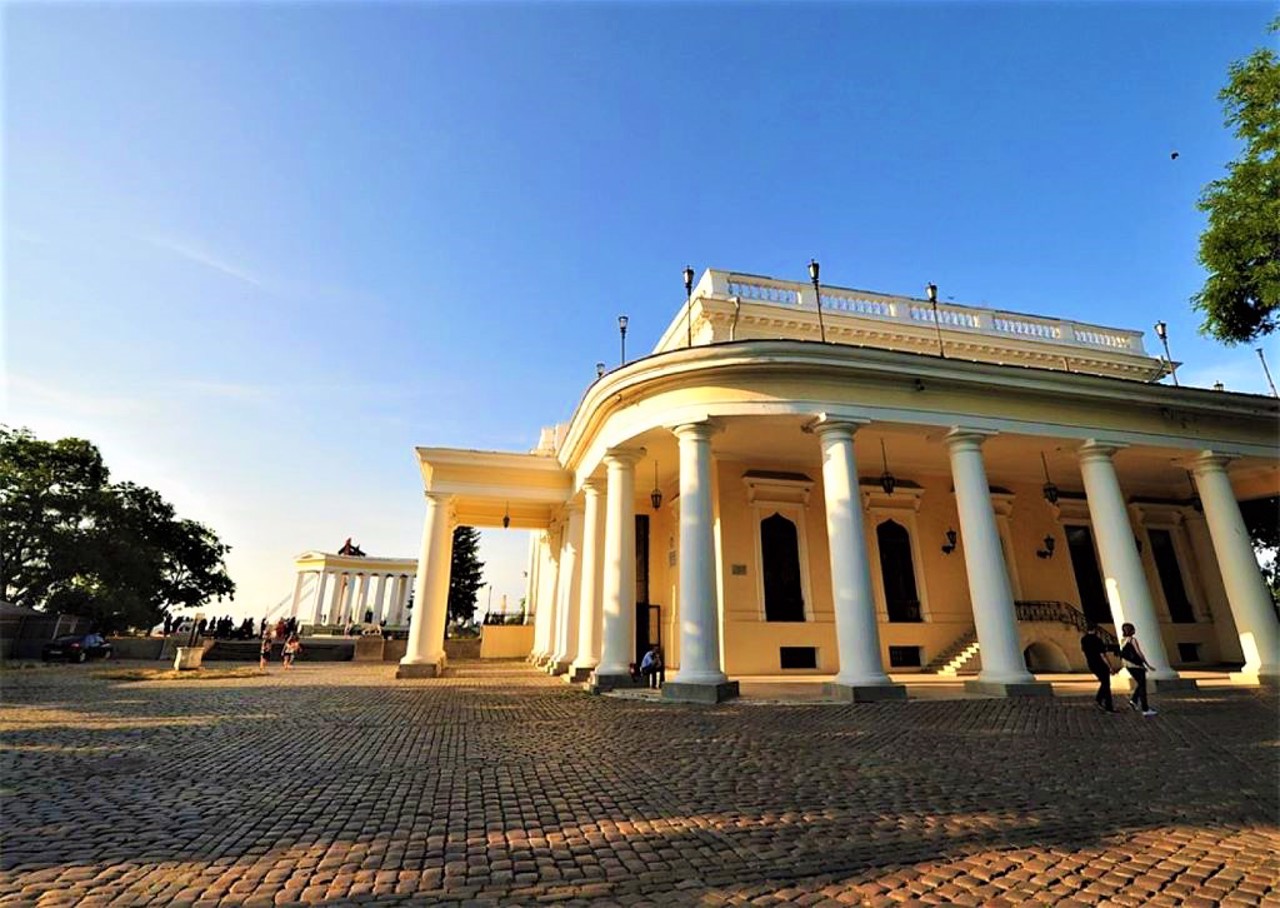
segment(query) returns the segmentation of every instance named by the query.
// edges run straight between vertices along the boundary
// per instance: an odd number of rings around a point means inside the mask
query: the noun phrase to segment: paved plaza
[[[501,904],[951,904],[1280,905],[1280,755],[1275,694],[1258,689],[1215,688],[1192,694],[1158,696],[1159,718],[1098,713],[1087,696],[1021,701],[924,699],[868,705],[738,702],[708,707],[589,695],[514,663],[461,663],[446,680],[394,681],[395,665],[302,664],[293,672],[223,680],[121,681],[78,666],[5,671],[0,718],[3,826],[0,904],[68,905]]]

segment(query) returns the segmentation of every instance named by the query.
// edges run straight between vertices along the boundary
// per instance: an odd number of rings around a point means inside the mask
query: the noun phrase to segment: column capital
[[[684,423],[668,426],[680,441],[691,440],[709,440],[715,434],[723,430],[723,426],[719,421],[711,419]]]
[[[979,449],[988,438],[998,434],[996,430],[959,426],[954,426],[945,434],[943,439],[949,448],[956,449]]]
[[[842,435],[851,438],[861,427],[870,423],[870,419],[855,417],[840,417],[825,413],[818,413],[814,419],[802,426],[802,432],[818,435],[820,438],[829,435]]]
[[[644,457],[646,452],[644,448],[624,447],[615,447],[607,450],[602,458],[608,466],[634,466]]]
[[[1197,476],[1220,472],[1225,473],[1227,465],[1237,458],[1233,455],[1207,450],[1200,453],[1191,463],[1192,472]]]
[[[590,495],[599,495],[605,493],[607,489],[607,479],[604,477],[592,477],[585,480],[582,484],[582,488],[585,494]]]
[[[454,501],[455,497],[452,493],[444,493],[427,491],[423,494],[428,503],[432,503],[438,506],[448,506]]]
[[[1109,441],[1102,439],[1091,439],[1086,440],[1077,450],[1078,459],[1084,462],[1104,460],[1110,461],[1115,453],[1128,447],[1126,443]]]

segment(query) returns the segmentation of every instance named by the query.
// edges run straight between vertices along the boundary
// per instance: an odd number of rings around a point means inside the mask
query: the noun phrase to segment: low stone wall
[[[382,660],[385,662],[399,662],[404,656],[407,650],[407,639],[390,639],[385,641],[382,653]]]
[[[445,652],[447,659],[451,661],[480,659],[481,640],[477,638],[464,638],[462,639],[446,639],[444,645]]]
[[[108,639],[112,646],[113,657],[119,659],[150,660],[161,660],[165,646],[166,639],[162,637],[113,637]]]
[[[532,649],[534,627],[531,623],[524,625],[483,625],[479,658],[484,659],[504,659],[523,658],[528,656]]]

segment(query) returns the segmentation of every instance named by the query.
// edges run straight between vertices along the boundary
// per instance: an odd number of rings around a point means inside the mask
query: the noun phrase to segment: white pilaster
[[[634,509],[635,466],[644,453],[637,449],[614,448],[605,454],[607,485],[605,535],[602,583],[602,630],[600,659],[593,676],[593,685],[599,689],[630,683],[630,665],[634,657],[635,585],[635,542]]]
[[[601,499],[604,492],[604,483],[596,478],[584,482],[584,507],[583,542],[579,560],[580,574],[578,648],[571,670],[574,680],[583,680],[599,661],[600,643],[600,626],[599,613],[601,600],[605,522]]]
[[[1050,692],[1048,685],[1038,684],[1026,669],[1021,647],[1011,589],[998,535],[981,448],[987,433],[955,427],[946,435],[959,514],[964,555],[976,630],[979,640],[982,668],[977,680],[967,684],[981,690],[1017,694]]]
[[[1280,631],[1271,598],[1260,572],[1248,533],[1226,471],[1229,458],[1205,451],[1194,464],[1194,473],[1207,524],[1245,660],[1243,674],[1280,681]]]
[[[1150,677],[1157,680],[1175,680],[1179,676],[1170,668],[1158,619],[1135,542],[1133,530],[1112,458],[1124,445],[1089,440],[1077,451],[1092,525],[1100,557],[1104,583],[1117,634],[1125,622],[1135,624],[1140,645],[1155,670]]]
[[[557,548],[559,532],[554,526],[544,534],[541,544],[537,615],[534,638],[534,660],[541,663],[549,659],[554,648],[554,632],[556,621],[555,597],[558,587],[558,572],[559,560]]]
[[[823,482],[836,633],[839,656],[839,672],[834,680],[835,692],[854,700],[905,698],[905,687],[893,684],[883,668],[856,464],[854,436],[862,421],[828,420],[824,415],[811,428],[821,441]]]
[[[398,678],[439,676],[443,671],[445,662],[444,639],[452,548],[452,496],[426,493],[427,509],[414,593],[415,603],[406,652],[396,673]]]

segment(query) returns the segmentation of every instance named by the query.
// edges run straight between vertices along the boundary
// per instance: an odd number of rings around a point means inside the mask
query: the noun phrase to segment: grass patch
[[[256,666],[231,668],[206,668],[184,671],[178,671],[171,669],[132,668],[104,669],[91,672],[94,677],[119,681],[211,680],[234,678],[263,677],[270,673],[261,670]]]

